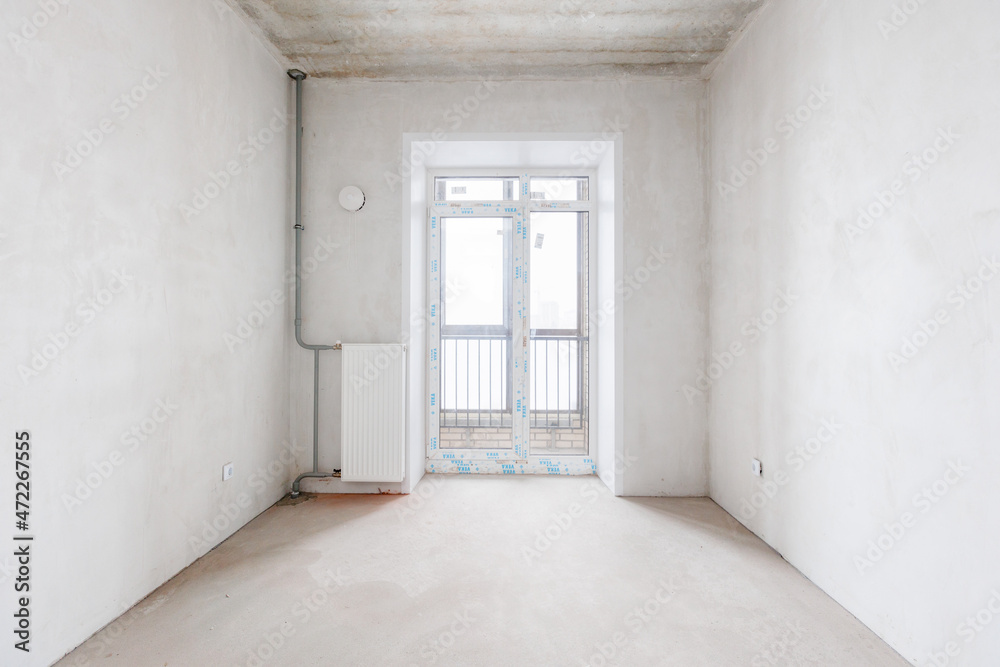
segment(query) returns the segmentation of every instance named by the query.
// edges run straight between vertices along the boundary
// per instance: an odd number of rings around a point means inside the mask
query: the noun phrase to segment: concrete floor
[[[427,476],[412,496],[320,496],[271,508],[57,664],[62,665],[299,665],[648,665],[850,665],[854,667],[908,664],[881,640],[708,499],[615,499],[596,478]]]

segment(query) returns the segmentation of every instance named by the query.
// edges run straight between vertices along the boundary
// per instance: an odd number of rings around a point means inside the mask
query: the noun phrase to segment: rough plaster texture
[[[899,667],[907,663],[864,626],[708,499],[617,499],[597,478],[476,478],[427,475],[410,497],[322,495],[293,506],[275,505],[216,550],[158,590],[120,621],[105,650],[95,637],[58,664],[67,667],[87,659],[95,667],[149,665],[434,665],[497,667],[516,665],[619,665],[697,667],[776,664]]]
[[[281,129],[248,161],[239,144],[287,112],[290,87],[282,69],[252,37],[238,15],[194,0],[36,2],[16,0],[0,8],[0,125],[5,133],[0,158],[0,290],[2,297],[0,416],[4,457],[12,456],[14,432],[29,430],[33,444],[32,531],[36,537],[31,592],[34,638],[29,656],[12,650],[12,550],[6,525],[0,576],[5,640],[0,647],[0,664],[41,666],[52,663],[279,498],[287,486],[289,468],[278,465],[265,477],[253,473],[278,459],[288,432],[288,320],[284,304],[231,353],[224,338],[282,283],[287,263],[289,132]],[[186,218],[181,211],[232,160],[245,162],[199,214]],[[13,510],[12,470],[5,461],[0,488],[5,509]],[[235,478],[223,484],[220,471],[226,462],[235,463]],[[82,161],[68,157],[68,146],[77,147]],[[217,520],[217,535],[204,527]]]
[[[654,245],[674,254],[625,304],[626,495],[699,495],[706,491],[915,664],[957,646],[950,664],[988,665],[1000,651],[994,626],[960,625],[997,599],[995,520],[997,455],[987,438],[999,430],[992,263],[998,247],[997,212],[998,10],[991,2],[907,3],[909,14],[878,3],[775,0],[720,65],[708,87],[710,282],[702,158],[705,83],[689,81],[504,83],[469,113],[450,112],[486,84],[307,81],[306,196],[306,339],[393,343],[400,338],[400,194],[384,176],[398,171],[403,132],[625,132],[625,275],[633,278]],[[288,111],[289,80],[228,6],[221,3],[61,3],[32,30],[40,5],[19,0],[1,9],[4,150],[0,154],[0,273],[7,324],[0,335],[7,380],[0,389],[2,432],[31,431],[34,444],[35,650],[28,664],[47,665],[273,502],[311,459],[303,449],[293,467],[281,455],[289,429],[301,444],[311,438],[311,356],[289,341],[289,291],[289,132],[258,134]],[[588,60],[586,49],[540,63],[528,43],[512,40],[526,57],[470,54],[480,73],[505,77],[706,72],[725,39],[671,61],[659,42],[652,57]],[[305,68],[331,77],[462,77],[468,70],[414,52],[390,63],[378,49],[407,41],[381,25],[370,54],[286,51]],[[337,467],[339,361],[324,352],[321,468]],[[352,219],[335,201],[345,184],[359,184],[370,197],[364,211]],[[718,363],[709,397],[689,392],[706,364]],[[0,558],[4,615],[9,615],[10,556]],[[764,481],[748,474],[753,456],[764,460]],[[219,469],[232,460],[238,474],[223,485]],[[858,208],[890,209],[858,224]],[[240,144],[253,133],[261,147],[244,153]],[[568,19],[589,30],[586,8]],[[240,168],[230,179],[219,175],[233,159]],[[706,472],[706,432],[711,436],[710,475]],[[795,447],[815,447],[808,461]]]
[[[706,66],[715,60],[753,11],[759,7],[762,0],[631,0],[626,3],[597,2],[593,0],[511,0],[499,5],[489,0],[461,0],[448,2],[384,0],[230,0],[255,22],[260,32],[300,69],[317,76],[403,80],[482,77],[516,79],[608,78],[622,76],[702,76]]]
[[[479,82],[428,83],[348,82],[307,79],[305,92],[304,239],[305,257],[322,242],[339,246],[306,277],[304,291],[304,330],[307,341],[383,343],[400,341],[404,326],[400,321],[401,281],[400,161],[402,133],[441,131],[442,135],[482,132],[624,132],[624,274],[635,288],[625,285],[624,421],[626,454],[625,489],[626,495],[701,495],[707,492],[704,405],[690,406],[680,390],[702,367],[707,317],[705,276],[706,244],[701,167],[701,107],[705,85],[695,81],[500,83],[494,90]],[[324,356],[321,389],[321,470],[339,466],[340,360],[332,354]],[[294,355],[295,437],[302,442],[311,438],[312,355],[303,351]],[[368,197],[363,211],[353,216],[337,204],[337,193],[349,183],[361,187]],[[665,267],[650,274],[644,268],[653,247],[673,254]],[[456,104],[471,108],[470,99],[479,105],[472,111],[455,112]],[[321,482],[310,482],[309,489],[330,488]]]
[[[715,383],[710,400],[711,496],[915,664],[994,665],[1000,652],[1000,628],[982,623],[998,609],[1000,542],[997,434],[1000,430],[997,282],[989,265],[1000,257],[1000,168],[998,164],[1000,92],[1000,4],[981,0],[896,3],[909,9],[895,14],[893,2],[774,0],[723,61],[710,83],[711,187],[711,348],[720,353],[735,341],[746,344],[746,352]],[[780,289],[798,300],[756,341],[740,332],[745,323],[763,316]],[[776,141],[763,166],[747,165],[771,137]],[[776,125],[788,114],[799,113],[801,126],[792,134]],[[753,172],[743,185],[722,193],[719,183],[740,181],[733,169]],[[883,201],[889,211],[858,224],[859,207],[878,212]],[[764,480],[751,476],[750,457],[763,459]],[[813,87],[830,92],[825,104],[816,96],[807,110]],[[823,419],[837,423],[821,431]],[[969,298],[958,290],[968,282]]]

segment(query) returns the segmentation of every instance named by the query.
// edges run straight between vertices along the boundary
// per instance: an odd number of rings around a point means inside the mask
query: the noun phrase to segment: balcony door
[[[428,213],[430,307],[428,365],[429,422],[428,471],[498,473],[579,473],[594,469],[589,455],[588,398],[589,341],[588,336],[590,206],[588,178],[523,174],[519,176],[444,175],[433,178],[434,203]]]

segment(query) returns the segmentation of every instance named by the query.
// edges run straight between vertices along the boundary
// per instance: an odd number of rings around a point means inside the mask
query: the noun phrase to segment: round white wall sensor
[[[342,207],[349,211],[354,212],[358,211],[365,205],[365,196],[362,190],[355,186],[347,186],[341,190],[339,197],[339,201]]]

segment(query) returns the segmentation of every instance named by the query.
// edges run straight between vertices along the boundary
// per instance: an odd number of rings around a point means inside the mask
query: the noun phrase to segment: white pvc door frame
[[[529,386],[528,375],[530,330],[528,318],[530,237],[529,222],[531,212],[560,210],[586,212],[590,221],[588,242],[592,248],[596,238],[596,171],[587,169],[489,170],[454,169],[428,172],[428,281],[427,422],[428,428],[426,472],[478,474],[539,474],[584,475],[597,474],[592,442],[587,455],[548,456],[532,456],[530,452]],[[448,217],[486,217],[511,219],[512,301],[511,330],[512,382],[512,446],[509,450],[443,449],[440,445],[441,404],[442,312],[441,219]],[[435,178],[441,176],[486,176],[519,178],[519,200],[514,202],[434,202]],[[529,189],[530,177],[587,176],[590,180],[588,201],[532,201]],[[592,309],[597,303],[592,289],[587,298]],[[591,262],[591,285],[595,267]]]
[[[430,263],[428,280],[429,324],[428,382],[430,439],[427,456],[429,460],[450,460],[469,461],[479,458],[486,460],[524,461],[528,458],[527,397],[526,375],[523,371],[527,363],[527,345],[520,342],[527,337],[527,294],[526,271],[518,268],[524,266],[527,238],[527,228],[523,207],[493,203],[451,202],[436,202],[429,207],[429,253]],[[440,416],[443,405],[441,399],[441,378],[443,313],[441,293],[444,268],[441,260],[442,218],[472,218],[477,217],[511,219],[511,275],[510,354],[513,371],[511,379],[512,447],[500,450],[456,449],[445,450],[439,447]]]

